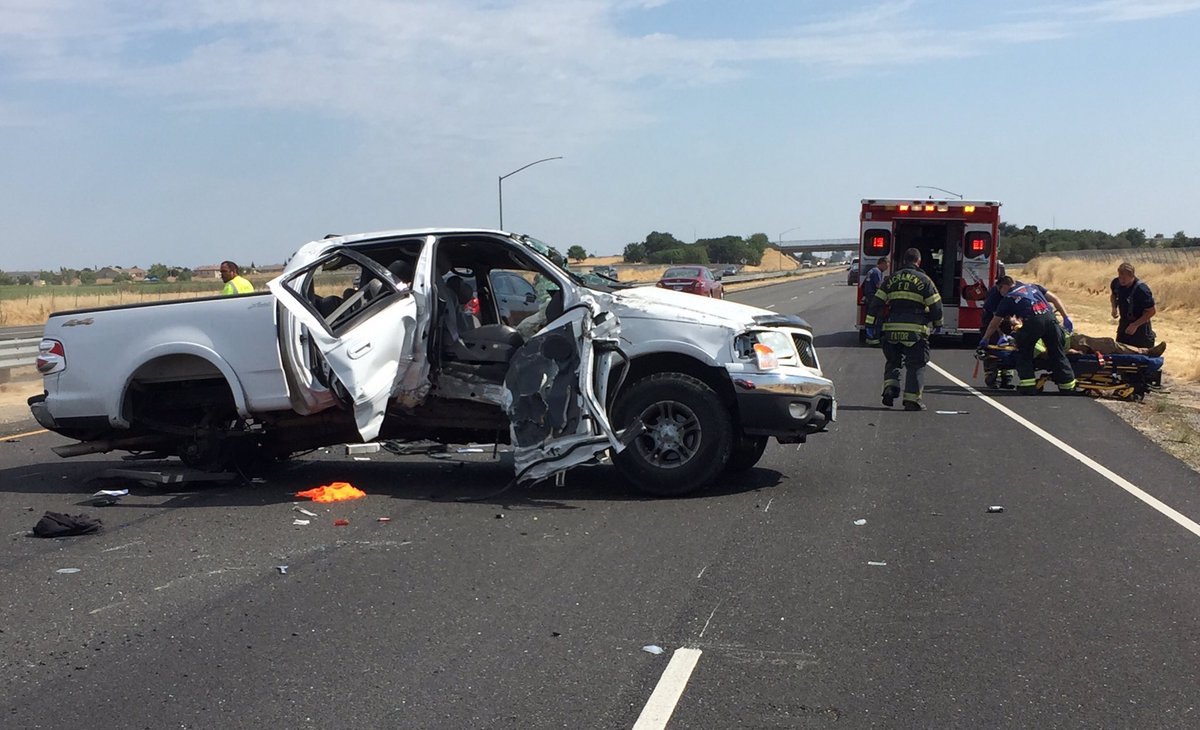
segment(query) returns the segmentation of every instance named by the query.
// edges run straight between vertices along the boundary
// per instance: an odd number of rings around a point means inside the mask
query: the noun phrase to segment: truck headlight
[[[735,349],[739,357],[748,360],[753,359],[761,370],[775,369],[782,365],[798,365],[799,360],[795,344],[788,333],[772,330],[749,331],[735,339]]]
[[[753,349],[757,360],[757,364],[760,369],[765,370],[775,369],[779,366],[779,361],[778,357],[772,348],[767,345],[760,343],[755,343]]]

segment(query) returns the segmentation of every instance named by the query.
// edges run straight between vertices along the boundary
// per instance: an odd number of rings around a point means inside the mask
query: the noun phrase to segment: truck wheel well
[[[736,415],[736,401],[731,381],[725,371],[721,368],[710,366],[690,356],[677,353],[655,353],[638,357],[633,360],[622,387],[626,388],[644,378],[657,373],[674,372],[688,375],[702,381],[718,394],[729,411]],[[614,399],[619,394],[611,393]]]
[[[130,381],[146,382],[159,381],[181,381],[199,379],[223,378],[219,369],[210,362],[198,356],[185,354],[174,354],[159,357],[142,364],[131,376]]]
[[[193,415],[199,410],[235,416],[237,412],[232,389],[218,368],[203,358],[191,355],[177,354],[151,360],[137,369],[130,379],[122,406],[123,416],[131,422],[151,414],[158,415],[171,411],[190,411]]]

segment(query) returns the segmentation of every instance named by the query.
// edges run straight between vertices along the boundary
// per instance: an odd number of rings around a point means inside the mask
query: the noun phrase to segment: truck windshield
[[[567,260],[558,250],[535,238],[525,235],[520,235],[518,240],[550,261],[560,270],[567,274],[574,283],[581,285],[586,285],[583,276],[569,269]]]

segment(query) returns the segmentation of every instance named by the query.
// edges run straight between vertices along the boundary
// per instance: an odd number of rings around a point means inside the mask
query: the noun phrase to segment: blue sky
[[[303,243],[323,235],[426,226],[498,226],[497,178],[537,159],[562,155],[504,180],[504,225],[564,247],[579,243],[593,253],[615,253],[655,229],[683,239],[761,233],[792,240],[855,236],[860,198],[926,196],[925,184],[1004,203],[1005,221],[1033,226],[1200,234],[1200,207],[1192,200],[1199,163],[1200,0],[1044,2],[742,0],[443,0],[432,2],[261,0],[0,0],[0,215],[5,235],[0,267],[6,270],[114,265],[280,262]]]

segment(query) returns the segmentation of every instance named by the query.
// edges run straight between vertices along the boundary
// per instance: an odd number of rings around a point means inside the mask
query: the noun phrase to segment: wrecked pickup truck
[[[396,231],[329,238],[303,245],[265,293],[81,310],[50,315],[37,364],[46,390],[29,401],[40,425],[80,442],[55,449],[62,457],[121,450],[144,455],[177,456],[190,465],[212,469],[272,460],[331,444],[381,440],[511,443],[517,484],[537,481],[582,464],[610,458],[625,477],[648,494],[681,495],[756,464],[771,436],[783,443],[800,443],[836,418],[835,389],[821,371],[810,327],[799,317],[650,287],[604,291],[584,286],[553,249],[532,238],[496,231],[456,229]]]

